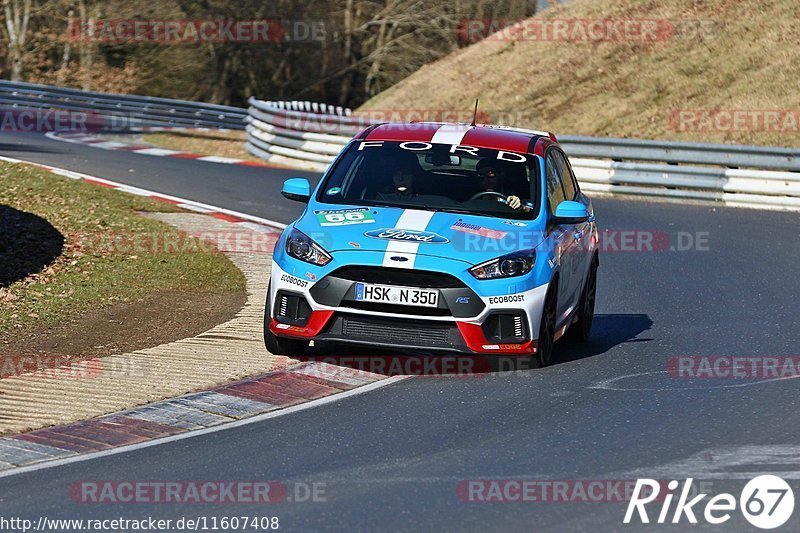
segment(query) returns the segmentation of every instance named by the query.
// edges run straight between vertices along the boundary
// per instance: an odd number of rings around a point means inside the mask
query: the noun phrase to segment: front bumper
[[[381,267],[351,266],[339,269],[318,280],[303,280],[290,275],[273,262],[269,312],[271,332],[277,336],[360,345],[378,345],[385,348],[429,350],[481,354],[536,354],[536,342],[547,284],[520,293],[486,296],[479,295],[456,277],[446,273]],[[357,302],[354,295],[356,282],[376,283],[437,289],[441,292],[437,308],[415,307]]]

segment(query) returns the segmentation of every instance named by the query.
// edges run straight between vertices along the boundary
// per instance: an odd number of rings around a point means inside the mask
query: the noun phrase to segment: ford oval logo
[[[408,257],[400,256],[392,256],[390,259],[394,261],[400,262],[404,262],[408,261]]]
[[[449,239],[432,232],[417,230],[411,230],[392,228],[383,228],[370,231],[364,233],[365,236],[373,238],[388,240],[426,244],[441,244],[450,243]]]

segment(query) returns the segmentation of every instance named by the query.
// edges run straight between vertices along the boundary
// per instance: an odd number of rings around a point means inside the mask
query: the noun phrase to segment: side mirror
[[[311,195],[310,184],[306,178],[298,177],[287,179],[284,183],[281,192],[282,195],[288,199],[300,202],[307,203],[309,200]]]
[[[553,218],[553,222],[557,224],[579,224],[587,221],[589,217],[586,206],[580,202],[570,201],[564,201],[557,205]]]

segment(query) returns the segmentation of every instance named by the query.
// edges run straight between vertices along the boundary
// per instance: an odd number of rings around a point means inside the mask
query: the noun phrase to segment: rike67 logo
[[[666,486],[668,491],[662,495],[663,482],[651,479],[638,479],[627,508],[623,523],[630,524],[637,512],[639,521],[644,524],[652,523],[646,505],[656,502],[653,507],[661,506],[655,523],[662,524],[668,523],[679,524],[684,519],[692,524],[698,524],[698,514],[709,524],[718,525],[729,521],[738,504],[741,513],[750,524],[761,529],[774,529],[786,524],[791,517],[794,509],[795,501],[792,489],[782,478],[772,475],[762,475],[748,481],[737,500],[733,494],[723,493],[714,496],[704,502],[708,495],[703,493],[693,495],[692,478],[686,479],[673,510],[672,504],[681,483],[676,480],[670,481]]]

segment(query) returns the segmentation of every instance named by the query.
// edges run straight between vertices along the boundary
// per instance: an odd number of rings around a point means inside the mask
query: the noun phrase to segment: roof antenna
[[[479,101],[476,97],[474,112],[472,121],[470,125],[473,127],[477,126],[476,125],[476,121],[478,106]]]

